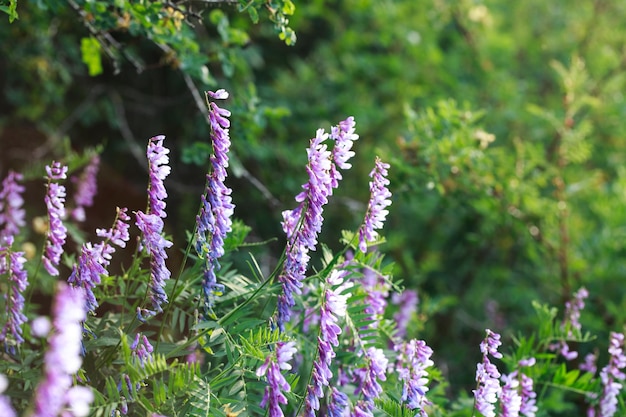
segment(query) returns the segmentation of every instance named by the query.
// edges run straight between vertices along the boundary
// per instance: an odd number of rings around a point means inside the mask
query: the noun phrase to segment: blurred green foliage
[[[183,1],[39,1],[18,3],[19,19],[0,28],[0,53],[7,58],[0,66],[4,93],[0,122],[6,127],[19,121],[31,123],[51,139],[69,136],[76,147],[106,142],[105,159],[130,177],[139,169],[117,157],[158,132],[168,134],[177,174],[171,187],[178,212],[170,215],[181,231],[191,224],[202,182],[188,183],[205,170],[207,129],[194,94],[206,88],[226,87],[232,94],[233,124],[233,163],[236,215],[252,226],[259,240],[280,236],[280,211],[290,206],[304,179],[305,147],[317,126],[330,126],[349,115],[355,116],[360,140],[356,143],[357,159],[373,162],[374,153],[392,162],[391,177],[394,200],[386,231],[388,243],[381,247],[399,266],[395,274],[421,293],[421,314],[428,319],[420,335],[434,347],[437,362],[455,387],[471,383],[460,369],[477,360],[475,349],[487,326],[499,332],[531,325],[534,299],[560,306],[583,284],[590,290],[589,313],[581,321],[604,337],[626,322],[626,299],[620,285],[626,273],[624,263],[626,226],[626,127],[624,23],[626,4],[618,0],[509,2],[500,0],[318,0],[299,2],[273,0],[189,2]],[[335,236],[338,229],[357,227],[363,208],[346,195],[367,197],[367,163],[359,163],[345,179],[345,195],[340,191],[323,233]],[[0,8],[14,18],[16,1]]]

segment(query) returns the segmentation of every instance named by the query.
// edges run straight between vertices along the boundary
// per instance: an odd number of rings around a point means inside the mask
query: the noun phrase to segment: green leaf
[[[9,6],[5,6],[5,5],[0,6],[0,11],[1,11],[7,14],[9,18],[9,22],[11,23],[16,19],[18,19],[17,6],[17,0],[10,0],[9,2]]]
[[[81,48],[82,62],[87,65],[90,76],[96,76],[102,73],[102,66],[100,52],[101,46],[97,39],[93,37],[86,37],[81,39]]]
[[[249,7],[248,9],[248,13],[252,22],[256,24],[257,22],[258,24],[259,18],[258,11],[253,7]]]
[[[282,12],[286,15],[293,15],[293,14],[295,11],[295,7],[294,3],[290,0],[285,0],[282,8]]]

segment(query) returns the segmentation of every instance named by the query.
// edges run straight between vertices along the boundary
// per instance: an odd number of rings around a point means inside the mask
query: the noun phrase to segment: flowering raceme
[[[488,354],[495,358],[501,358],[502,354],[496,351],[501,344],[500,339],[500,335],[487,329],[485,339],[481,342],[480,347],[483,357],[482,362],[477,364],[476,379],[477,385],[477,389],[473,390],[475,399],[475,408],[486,417],[495,417],[495,404],[500,396],[502,390],[499,382],[500,374],[495,365],[489,361]]]
[[[164,200],[167,196],[163,181],[170,172],[170,167],[166,164],[170,161],[167,155],[170,151],[163,146],[164,136],[160,135],[149,139],[147,150],[147,156],[149,164],[149,182],[148,193],[149,205],[147,214],[140,211],[136,212],[136,224],[142,233],[142,242],[150,258],[150,267],[151,275],[150,294],[153,307],[157,312],[163,311],[161,305],[167,302],[167,295],[164,290],[165,281],[172,275],[166,265],[167,254],[165,250],[174,244],[163,237],[163,218],[166,217]]]
[[[25,226],[25,211],[22,207],[24,201],[21,194],[24,192],[24,187],[18,183],[24,178],[21,174],[10,171],[2,183],[2,189],[0,189],[0,245],[4,245],[4,240],[10,237],[15,237],[19,232],[19,228]]]
[[[83,329],[81,323],[86,319],[86,313],[84,308],[85,298],[84,290],[80,288],[73,288],[59,281],[53,309],[53,326],[54,332],[49,339],[49,346],[44,359],[44,379],[36,388],[35,393],[33,417],[56,417],[65,407],[69,408],[74,416],[86,416],[89,410],[89,405],[93,399],[93,393],[86,387],[72,386],[73,381],[72,376],[82,367],[81,344]]]
[[[608,365],[604,367],[600,373],[601,380],[603,385],[603,391],[600,399],[599,412],[599,417],[613,417],[617,411],[618,397],[623,386],[619,381],[625,381],[626,375],[622,371],[626,366],[626,356],[624,353],[624,334],[621,333],[611,332],[608,352],[610,356]]]
[[[63,223],[63,219],[65,216],[65,203],[66,191],[64,186],[55,182],[66,178],[68,168],[59,162],[53,162],[50,166],[46,166],[47,178],[48,181],[45,201],[48,213],[48,221],[49,221],[45,251],[42,258],[43,264],[46,269],[51,275],[56,276],[60,274],[56,267],[59,265],[61,256],[67,235],[67,230]]]
[[[86,296],[86,308],[88,312],[94,313],[98,306],[98,303],[93,292],[93,288],[101,282],[101,275],[107,274],[106,268],[110,263],[111,257],[115,250],[111,243],[112,243],[124,249],[129,238],[128,230],[129,226],[127,222],[131,218],[126,214],[127,208],[117,208],[117,215],[112,228],[108,230],[100,229],[95,230],[97,235],[106,239],[95,245],[88,243],[83,244],[78,263],[74,265],[72,272],[68,280],[70,284],[84,288]]]
[[[220,268],[218,260],[224,253],[224,239],[231,230],[232,222],[231,218],[235,208],[230,195],[232,190],[225,185],[229,160],[228,154],[230,146],[229,130],[230,122],[228,118],[232,114],[228,110],[220,108],[215,102],[210,102],[209,119],[211,127],[211,138],[213,149],[213,153],[210,158],[212,170],[206,177],[206,187],[205,192],[201,198],[201,208],[196,220],[197,227],[195,247],[199,257],[205,260],[204,270],[203,287],[205,302],[208,307],[212,306],[214,296],[223,292],[223,286],[217,283],[216,270]],[[215,92],[208,91],[206,96],[215,99],[226,99],[230,95],[222,89]]]
[[[403,381],[402,401],[406,402],[409,408],[419,410],[419,415],[424,417],[428,414],[424,411],[424,406],[431,403],[426,399],[426,393],[429,389],[427,385],[428,381],[428,373],[426,369],[434,365],[431,357],[434,351],[422,340],[413,340],[394,346],[398,354],[398,365],[396,369],[399,379]]]
[[[276,350],[269,355],[261,366],[257,369],[256,374],[259,377],[267,375],[267,384],[264,396],[259,406],[264,408],[268,405],[269,417],[284,417],[280,404],[287,404],[287,399],[282,392],[289,392],[291,388],[282,374],[280,370],[290,370],[291,366],[288,362],[292,359],[294,354],[296,353],[295,342],[278,342],[276,345]]]
[[[9,236],[6,240],[7,247],[3,247],[0,243],[0,276],[8,273],[9,283],[9,287],[5,296],[6,320],[5,324],[0,334],[0,341],[4,341],[5,345],[12,344],[19,345],[25,341],[22,335],[22,326],[27,321],[27,317],[23,313],[25,300],[23,294],[28,285],[27,273],[24,269],[24,265],[26,261],[24,257],[24,252],[17,252],[10,250],[13,243],[13,237]],[[11,334],[11,338],[7,338],[7,334]]]
[[[341,177],[337,171],[337,167],[344,168],[349,168],[348,160],[354,153],[349,150],[358,136],[354,134],[354,118],[349,118],[342,122],[333,131],[332,137],[335,141],[335,147],[339,147],[337,151],[330,151],[325,143],[329,136],[323,129],[318,129],[307,150],[308,162],[306,169],[309,176],[309,181],[302,186],[303,190],[295,198],[299,204],[295,209],[284,211],[282,225],[287,237],[286,252],[286,258],[283,269],[278,278],[283,290],[278,299],[278,327],[284,331],[284,324],[290,320],[291,314],[291,309],[295,304],[294,294],[301,294],[302,282],[305,276],[310,257],[308,252],[316,249],[318,233],[320,233],[323,221],[323,208],[332,192]]]
[[[391,193],[387,187],[389,184],[387,177],[390,165],[383,162],[377,157],[375,161],[375,166],[369,176],[373,179],[370,182],[370,199],[363,224],[359,230],[359,248],[364,254],[367,250],[367,243],[375,241],[378,235],[376,230],[382,228],[388,212],[386,208],[391,205]]]

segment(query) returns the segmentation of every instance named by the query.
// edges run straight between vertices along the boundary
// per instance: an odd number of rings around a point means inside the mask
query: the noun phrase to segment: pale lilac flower
[[[22,207],[24,202],[22,195],[25,187],[17,183],[22,180],[23,176],[19,173],[10,171],[2,183],[2,188],[0,191],[0,245],[4,244],[4,240],[9,237],[15,237],[19,232],[19,228],[25,226],[25,211]]]
[[[167,302],[167,295],[164,290],[165,282],[172,275],[166,265],[167,254],[165,250],[174,244],[162,236],[163,226],[163,219],[155,214],[145,214],[140,211],[136,213],[136,224],[141,231],[143,244],[150,257],[151,280],[150,291],[151,301],[154,309],[158,312],[162,311],[161,305]]]
[[[74,195],[75,208],[72,210],[71,215],[74,220],[81,222],[85,220],[85,207],[91,207],[93,204],[93,200],[97,192],[97,174],[99,169],[100,159],[98,155],[94,155],[84,170],[80,177],[72,177],[72,182],[76,183],[76,191]]]
[[[393,316],[396,323],[396,332],[395,336],[399,339],[404,339],[407,332],[407,328],[412,316],[416,312],[419,301],[417,291],[413,290],[405,290],[401,293],[394,293],[392,296],[392,303],[398,305],[399,309]]]
[[[0,416],[7,417],[17,417],[17,413],[13,408],[11,404],[10,399],[6,395],[2,395],[8,387],[8,381],[5,375],[0,374]]]
[[[414,340],[396,345],[394,349],[398,352],[396,371],[398,375],[399,380],[403,381],[402,401],[406,402],[409,408],[414,410],[418,409],[420,416],[426,417],[427,415],[423,408],[430,403],[425,396],[428,391],[428,372],[426,369],[434,365],[431,359],[433,351],[423,340]]]
[[[600,417],[610,417],[614,416],[617,410],[617,406],[618,402],[617,398],[623,386],[619,381],[624,381],[626,376],[621,370],[626,367],[626,357],[624,354],[624,334],[611,332],[609,348],[608,350],[610,357],[608,365],[604,367],[600,373],[601,380],[603,385],[603,391],[600,400],[599,409]]]
[[[536,403],[536,398],[537,394],[533,389],[534,382],[532,378],[520,372],[521,383],[520,381],[522,403],[520,409],[520,415],[527,417],[535,417],[535,415],[538,410]]]
[[[477,364],[476,380],[477,384],[477,389],[473,391],[475,399],[475,408],[486,417],[495,417],[495,404],[501,393],[501,389],[499,381],[500,375],[496,366],[491,363],[488,357],[489,354],[495,358],[500,358],[503,356],[496,350],[501,344],[500,339],[500,335],[487,329],[485,339],[481,342],[480,347],[483,357],[482,362]]]
[[[305,416],[314,416],[316,410],[319,410],[320,404],[319,399],[323,397],[323,391],[324,387],[329,386],[329,382],[333,375],[330,366],[335,354],[333,347],[337,347],[339,343],[338,336],[341,332],[341,327],[337,326],[338,318],[345,316],[347,307],[347,300],[350,295],[342,292],[352,285],[345,285],[343,281],[348,272],[344,271],[333,270],[328,278],[328,284],[335,288],[325,288],[324,295],[320,318],[320,333],[318,339],[318,356],[314,362],[311,383],[307,388],[307,392],[304,412]]]
[[[33,336],[42,338],[47,336],[51,329],[51,323],[48,317],[44,316],[39,316],[32,320],[31,325],[31,332]]]
[[[94,395],[92,389],[84,386],[74,386],[69,389],[66,395],[66,399],[70,413],[63,413],[61,417],[87,417],[90,412],[90,406],[94,399]]]
[[[371,180],[369,185],[371,195],[364,221],[359,230],[359,248],[364,254],[367,250],[367,243],[375,241],[378,235],[376,229],[382,229],[386,217],[389,212],[386,208],[391,205],[391,193],[387,187],[389,184],[387,177],[390,165],[381,161],[380,158],[376,157],[374,169],[370,173]]]
[[[169,158],[167,155],[170,150],[162,145],[166,137],[162,135],[158,135],[149,140],[147,148],[147,157],[149,165],[149,185],[148,189],[149,203],[149,214],[153,214],[165,219],[167,215],[165,211],[166,205],[164,199],[168,196],[163,182],[170,173],[171,169],[169,165]]]
[[[60,273],[56,267],[59,265],[61,256],[67,235],[67,230],[62,220],[65,216],[65,203],[66,191],[64,186],[52,181],[58,181],[66,178],[68,168],[59,162],[53,162],[51,166],[46,166],[47,178],[48,181],[45,202],[47,207],[49,224],[48,228],[45,252],[42,259],[44,267],[52,276],[56,276]]]
[[[503,384],[500,396],[501,413],[499,417],[519,417],[520,410],[522,405],[522,398],[518,392],[519,386],[519,382],[515,377],[515,375],[502,375],[501,379]]]
[[[256,374],[258,377],[267,376],[267,384],[264,396],[260,404],[263,409],[268,405],[269,413],[269,417],[284,417],[280,404],[287,404],[287,400],[283,393],[292,390],[280,370],[290,370],[292,366],[288,363],[296,352],[295,342],[278,342],[276,345],[276,350],[269,355],[261,366],[257,369]]]
[[[22,326],[27,321],[27,317],[23,313],[25,301],[23,294],[28,285],[27,273],[24,269],[25,260],[24,252],[15,252],[10,249],[13,242],[13,236],[10,236],[6,239],[7,247],[0,246],[0,275],[8,274],[8,278],[9,284],[7,293],[4,295],[6,312],[6,321],[4,326],[0,332],[0,340],[8,344],[17,346],[24,342],[22,334]],[[11,335],[7,339],[7,334]]]
[[[278,316],[277,321],[280,329],[284,331],[284,325],[291,318],[291,308],[295,305],[294,294],[301,295],[302,281],[305,276],[310,257],[308,252],[315,250],[317,243],[317,237],[321,230],[323,219],[323,208],[332,192],[333,188],[337,186],[339,177],[333,173],[336,169],[335,158],[324,142],[328,139],[328,134],[322,129],[318,129],[315,138],[311,139],[307,153],[308,157],[307,172],[309,176],[308,182],[302,186],[303,190],[295,198],[299,204],[295,209],[283,211],[283,229],[287,236],[286,259],[282,270],[277,280],[282,284],[283,292],[278,298]],[[350,126],[338,128],[345,133],[337,134],[336,145],[347,147],[346,141],[353,140]],[[347,160],[352,154],[345,149],[338,152],[336,159],[343,166],[347,166]],[[351,122],[341,122],[348,125]]]
[[[59,282],[53,308],[53,332],[49,339],[49,346],[44,358],[44,378],[37,387],[35,391],[33,417],[56,417],[66,407],[72,410],[83,410],[90,402],[84,392],[72,390],[72,377],[82,366],[81,345],[83,328],[81,323],[85,320],[86,314],[84,309],[85,297],[83,288],[73,288],[62,282]]]
[[[357,401],[352,410],[349,417],[373,417],[374,401],[370,399],[365,399]]]
[[[232,217],[235,207],[232,201],[231,194],[232,190],[225,185],[227,174],[226,168],[230,165],[228,155],[231,143],[229,137],[230,111],[221,108],[214,102],[210,102],[209,119],[211,127],[211,138],[213,149],[213,153],[210,158],[212,168],[211,172],[207,174],[205,192],[201,199],[201,207],[200,212],[196,219],[197,227],[195,247],[199,257],[205,260],[204,270],[203,289],[206,306],[212,308],[214,296],[223,293],[223,285],[217,283],[216,271],[220,268],[218,260],[224,253],[224,238],[232,229]],[[221,89],[216,92],[207,91],[207,95],[215,99],[228,99],[228,94],[225,90]]]
[[[533,389],[533,379],[523,373],[518,369],[508,375],[503,375],[502,380],[504,384],[500,398],[502,411],[501,416],[506,417],[524,416],[525,417],[534,417],[539,408],[536,405],[536,394]],[[530,358],[521,360],[517,363],[519,367],[526,367],[533,366],[536,362],[535,358]]]
[[[105,238],[105,240],[95,245],[88,243],[83,244],[78,263],[74,265],[70,276],[67,281],[74,286],[79,286],[85,289],[86,295],[86,311],[94,313],[98,307],[98,303],[93,292],[94,288],[101,283],[101,276],[107,274],[106,266],[108,266],[115,249],[110,242],[115,244],[120,247],[125,247],[126,243],[129,239],[128,229],[130,224],[126,223],[130,218],[126,213],[127,208],[122,209],[118,208],[116,217],[113,228],[108,230],[100,229],[96,230],[97,235]]]

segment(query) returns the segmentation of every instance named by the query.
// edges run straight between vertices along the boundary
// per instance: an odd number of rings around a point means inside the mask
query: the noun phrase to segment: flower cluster
[[[153,347],[145,335],[140,334],[142,333],[137,333],[133,342],[130,347],[132,354],[133,358],[137,359],[142,367],[146,364],[144,363],[152,360]]]
[[[565,303],[565,307],[564,320],[561,327],[564,331],[567,327],[569,337],[573,336],[581,331],[580,316],[585,305],[584,300],[590,295],[586,288],[582,287],[574,294],[573,299]]]
[[[78,371],[82,364],[81,350],[82,330],[81,322],[85,320],[86,314],[84,309],[85,297],[83,288],[73,288],[60,281],[54,303],[53,312],[53,333],[49,339],[49,347],[44,359],[45,364],[44,379],[36,388],[35,395],[33,417],[41,417],[56,416],[66,407],[70,409],[73,415],[78,417],[87,415],[89,411],[89,405],[93,400],[93,394],[89,388],[78,386],[72,387],[72,375]]]
[[[59,162],[54,162],[49,166],[45,167],[47,174],[47,192],[45,198],[49,221],[45,251],[42,260],[44,266],[49,273],[54,276],[60,275],[56,266],[59,266],[61,256],[67,235],[67,230],[62,220],[65,216],[65,203],[66,191],[64,186],[55,182],[66,178],[68,168]]]
[[[501,388],[499,382],[500,374],[495,365],[489,361],[488,354],[495,358],[501,358],[502,354],[496,351],[501,344],[500,339],[500,335],[487,329],[485,339],[481,342],[480,347],[482,354],[482,362],[477,364],[476,379],[477,385],[477,389],[473,390],[475,401],[475,408],[486,417],[495,417],[495,404],[501,393]]]
[[[278,342],[276,345],[276,350],[269,355],[261,366],[257,369],[256,374],[259,377],[267,375],[267,384],[263,398],[259,406],[264,408],[268,405],[269,417],[284,417],[280,404],[287,404],[287,399],[282,392],[289,392],[291,388],[282,374],[280,370],[290,370],[291,366],[288,362],[292,359],[294,354],[296,353],[295,342]]]
[[[359,368],[354,371],[355,381],[357,385],[355,395],[362,395],[363,400],[358,402],[355,406],[355,410],[360,410],[360,414],[355,415],[372,416],[372,412],[374,404],[374,399],[378,398],[382,392],[382,387],[378,381],[386,381],[386,372],[388,364],[388,360],[384,354],[383,350],[375,347],[369,347],[364,353],[364,357],[367,363],[366,366]]]
[[[129,224],[127,223],[130,218],[126,213],[127,208],[117,208],[117,214],[112,228],[108,230],[102,229],[97,229],[96,234],[101,237],[105,237],[105,240],[95,245],[88,243],[83,244],[78,263],[74,265],[72,272],[68,280],[70,284],[84,288],[86,296],[86,311],[93,313],[98,307],[98,303],[92,289],[101,282],[101,275],[107,274],[106,268],[109,264],[115,249],[109,242],[112,242],[121,248],[125,247],[126,243],[129,239]]]
[[[341,328],[337,325],[338,317],[342,317],[346,315],[347,301],[350,294],[343,294],[345,290],[352,286],[351,283],[345,285],[343,281],[348,272],[344,271],[333,270],[328,278],[328,285],[335,287],[334,289],[326,288],[324,292],[323,304],[321,309],[320,324],[320,331],[318,339],[318,356],[313,365],[312,378],[311,384],[307,388],[307,392],[304,415],[313,417],[320,406],[319,399],[323,397],[323,387],[329,386],[329,382],[333,375],[330,366],[335,354],[333,347],[337,347],[339,343],[338,336],[341,332]]]
[[[24,187],[17,183],[24,178],[21,174],[10,171],[3,181],[0,193],[0,245],[4,244],[5,239],[16,236],[19,232],[19,228],[25,226],[25,211],[22,207],[24,201],[21,194],[24,192]]]
[[[96,155],[91,158],[90,162],[86,167],[80,177],[72,177],[72,181],[77,184],[74,196],[75,208],[71,211],[71,215],[74,220],[81,222],[85,220],[85,207],[89,207],[93,205],[93,199],[97,192],[97,174],[99,170],[100,159],[98,155]]]
[[[425,396],[428,391],[428,373],[426,369],[434,365],[434,362],[430,359],[434,351],[422,340],[414,340],[397,345],[396,344],[395,349],[398,353],[398,364],[396,368],[399,378],[403,383],[402,401],[405,401],[412,410],[418,409],[421,416],[426,416],[424,406],[430,403]]]
[[[387,306],[387,298],[389,294],[390,285],[385,277],[375,270],[370,268],[365,268],[363,272],[363,277],[361,281],[361,285],[367,294],[365,313],[369,314],[371,322],[370,325],[371,328],[376,328],[378,324],[379,318],[384,312]]]
[[[389,212],[386,208],[391,205],[391,193],[387,187],[389,184],[387,177],[390,165],[383,162],[377,157],[375,161],[375,166],[369,175],[372,179],[369,184],[371,193],[367,211],[362,225],[359,230],[359,248],[364,254],[367,250],[367,243],[375,241],[378,235],[376,229],[382,229],[386,217]]]
[[[161,305],[167,302],[167,295],[164,290],[165,281],[172,275],[166,265],[167,254],[165,250],[174,244],[163,237],[163,220],[166,216],[164,200],[167,196],[163,181],[170,172],[170,168],[167,164],[169,160],[168,156],[169,150],[163,146],[164,136],[160,135],[150,138],[147,149],[147,156],[149,164],[149,185],[148,190],[149,206],[147,214],[140,211],[136,212],[136,224],[142,235],[142,242],[150,258],[150,267],[151,275],[150,294],[153,307],[157,312],[162,311]]]
[[[25,300],[23,294],[28,285],[27,273],[24,269],[24,265],[26,261],[23,252],[15,252],[10,249],[13,242],[13,236],[9,236],[6,240],[7,247],[3,247],[0,243],[0,275],[8,274],[10,284],[7,292],[5,296],[6,320],[5,324],[0,333],[0,340],[6,343],[10,341],[16,345],[19,345],[24,342],[22,335],[22,325],[28,320],[23,312]],[[10,333],[11,339],[7,339],[7,333]]]
[[[626,356],[624,353],[624,334],[621,333],[611,332],[608,352],[610,356],[609,363],[604,367],[600,373],[600,377],[603,385],[603,391],[600,400],[599,409],[600,417],[611,417],[617,412],[618,396],[623,386],[619,381],[624,381],[626,376],[622,371],[626,366]]]
[[[210,102],[209,119],[211,127],[211,139],[213,147],[213,153],[210,158],[212,170],[207,174],[205,192],[201,199],[201,209],[196,219],[197,227],[195,247],[199,257],[205,259],[204,270],[203,287],[205,302],[208,307],[212,306],[214,296],[223,292],[223,286],[217,283],[216,272],[220,266],[218,260],[224,253],[224,239],[231,230],[232,226],[231,218],[235,207],[230,196],[232,190],[225,185],[229,160],[228,154],[231,144],[229,136],[230,122],[227,118],[232,114],[228,110],[220,108],[215,102]],[[206,96],[216,99],[226,99],[230,95],[222,89],[215,92],[208,91]]]
[[[284,330],[284,324],[290,320],[291,314],[291,308],[295,305],[294,294],[301,294],[302,281],[305,275],[310,257],[308,252],[315,250],[317,243],[317,237],[321,230],[323,219],[323,208],[340,178],[337,168],[345,168],[351,166],[346,162],[354,153],[348,150],[352,147],[352,142],[358,138],[354,133],[354,118],[349,118],[333,130],[333,137],[337,151],[331,152],[324,142],[329,138],[322,128],[317,130],[315,138],[311,139],[307,152],[308,158],[307,171],[309,178],[308,182],[302,186],[303,190],[295,198],[299,204],[295,209],[284,211],[282,225],[287,237],[286,258],[282,273],[277,277],[283,288],[282,294],[278,298],[278,324],[280,329]]]

